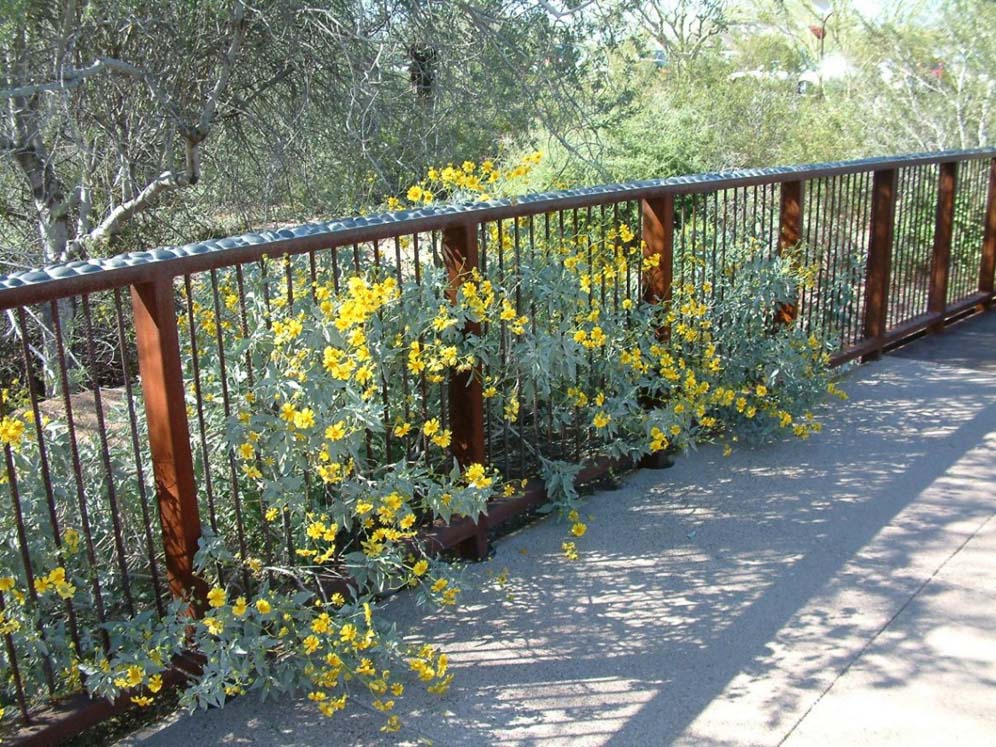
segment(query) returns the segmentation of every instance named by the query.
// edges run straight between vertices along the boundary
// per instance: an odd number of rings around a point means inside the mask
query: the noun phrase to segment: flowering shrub
[[[219,705],[242,692],[304,690],[322,713],[335,714],[357,688],[370,691],[389,731],[399,728],[395,702],[404,692],[403,669],[438,694],[452,682],[445,655],[429,644],[407,647],[377,621],[377,602],[384,594],[409,587],[426,602],[452,607],[460,597],[457,569],[434,558],[420,537],[432,525],[483,513],[492,495],[513,495],[528,476],[543,476],[554,507],[569,520],[563,554],[578,558],[577,540],[589,531],[578,510],[574,478],[585,461],[598,455],[631,459],[662,451],[681,451],[703,442],[732,443],[790,433],[803,439],[820,429],[810,409],[832,386],[827,369],[829,340],[800,323],[776,324],[774,310],[795,298],[811,274],[792,256],[768,258],[759,246],[744,245],[717,268],[693,242],[680,259],[685,279],[674,286],[671,304],[648,304],[641,299],[641,278],[660,258],[645,254],[634,215],[574,214],[569,221],[544,217],[541,231],[529,217],[486,224],[480,228],[481,266],[453,268],[436,236],[403,236],[391,246],[364,245],[323,256],[280,259],[192,277],[183,284],[178,318],[205,527],[196,570],[210,585],[205,600],[172,600],[162,615],[148,610],[151,598],[98,600],[92,574],[106,573],[100,588],[115,588],[116,571],[97,563],[93,547],[80,548],[80,522],[89,521],[90,544],[107,547],[116,541],[113,516],[83,517],[64,488],[54,498],[62,513],[61,547],[48,540],[47,498],[38,484],[21,485],[21,502],[35,576],[30,594],[13,521],[4,513],[0,551],[0,632],[15,637],[26,682],[41,684],[48,664],[63,672],[63,682],[110,698],[125,692],[139,706],[152,703],[174,658],[191,649],[203,656],[203,667],[183,691],[188,706]],[[510,194],[540,158],[534,153],[506,170],[488,162],[435,169],[389,208]],[[486,409],[487,462],[459,466],[453,458],[451,388],[478,379]],[[0,438],[24,475],[38,451],[22,404],[7,407]],[[63,424],[44,423],[53,474],[67,474],[74,458]],[[79,632],[81,652],[74,650],[66,604],[88,619],[99,604],[113,623]],[[116,498],[132,524],[148,527],[148,510],[139,491]],[[116,450],[114,470],[151,494],[149,479]],[[101,458],[93,439],[80,439],[83,466]],[[844,307],[847,288],[827,290]],[[98,481],[83,487],[94,496],[107,488]],[[4,682],[3,704],[14,702]]]

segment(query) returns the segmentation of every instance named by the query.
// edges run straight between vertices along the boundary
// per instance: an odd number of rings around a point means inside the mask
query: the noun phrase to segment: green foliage
[[[135,580],[148,568],[144,541],[122,545],[117,534],[139,537],[150,521],[141,490],[151,496],[150,474],[140,475],[126,439],[110,439],[117,512],[77,512],[67,426],[57,418],[42,425],[60,519],[62,550],[55,546],[42,482],[31,478],[39,447],[20,402],[10,401],[0,432],[17,470],[24,536],[9,511],[0,516],[0,582],[6,605],[1,623],[11,636],[29,692],[42,687],[46,662],[62,674],[60,682],[111,698],[123,693],[144,706],[157,696],[172,660],[189,649],[201,653],[205,665],[184,690],[181,702],[190,707],[219,705],[239,693],[305,690],[323,713],[333,715],[358,689],[373,693],[391,731],[399,727],[395,701],[404,691],[403,670],[438,694],[450,685],[446,657],[430,644],[413,646],[377,619],[378,600],[386,593],[410,587],[426,602],[449,607],[459,601],[458,569],[430,557],[420,532],[440,522],[479,515],[495,494],[513,495],[527,477],[540,476],[570,525],[564,555],[578,558],[577,540],[586,534],[573,481],[583,463],[602,456],[631,458],[713,442],[726,446],[792,434],[803,439],[820,429],[811,410],[829,389],[828,338],[795,323],[775,323],[775,309],[795,299],[812,274],[793,257],[771,259],[755,244],[732,249],[718,267],[704,243],[682,244],[682,278],[668,307],[641,299],[641,277],[657,267],[622,214],[584,213],[539,227],[525,219],[485,225],[479,238],[488,261],[461,274],[452,286],[427,238],[399,237],[393,264],[377,245],[311,261],[305,256],[195,276],[179,296],[185,384],[194,432],[204,531],[195,569],[211,588],[201,615],[193,616],[189,600],[175,600],[158,616],[148,581],[134,582],[126,599],[121,569],[94,554],[109,549]],[[445,404],[460,379],[479,381],[486,406],[487,464],[455,465]],[[440,169],[407,194],[408,201],[424,204],[427,189],[483,196],[484,184],[514,189],[540,158],[509,167],[468,163]],[[97,506],[109,490],[95,437],[79,438],[85,500]],[[72,602],[82,643],[75,651],[65,603]],[[24,540],[36,573],[30,588],[19,553]],[[110,433],[127,427],[123,409],[109,413]],[[3,683],[3,708],[14,702],[10,681]],[[105,596],[99,603],[92,584],[97,574]],[[109,622],[98,626],[98,603]]]

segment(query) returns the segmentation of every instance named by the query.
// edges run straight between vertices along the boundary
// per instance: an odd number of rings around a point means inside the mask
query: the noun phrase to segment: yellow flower
[[[489,488],[493,483],[493,479],[486,476],[485,468],[480,463],[474,463],[469,466],[464,475],[469,485],[481,489]]]
[[[451,442],[451,431],[447,430],[443,430],[432,437],[433,443],[442,448],[446,448],[450,446]]]
[[[397,715],[391,715],[381,728],[381,732],[391,733],[399,731],[401,727],[401,722]]]
[[[153,698],[146,696],[131,696],[130,701],[140,707],[147,707],[153,703]]]
[[[507,421],[511,422],[516,420],[518,416],[520,405],[518,398],[513,393],[507,400],[504,409],[504,416]]]
[[[304,653],[309,655],[319,648],[321,645],[320,639],[314,635],[309,635],[302,641]]]
[[[758,384],[755,389],[757,396],[763,397],[769,392],[766,386],[762,384]]]
[[[356,627],[352,623],[348,623],[343,625],[339,632],[340,639],[344,642],[350,642],[356,639],[357,635]]]
[[[243,596],[239,596],[236,601],[232,608],[234,614],[238,617],[242,617],[246,613],[247,609],[247,599]]]
[[[412,568],[412,572],[417,576],[422,576],[428,571],[429,565],[426,559],[421,559],[416,562]]]
[[[15,583],[15,579],[11,576],[7,576],[5,577],[0,577],[0,592],[7,592],[11,591],[14,587]]]
[[[346,424],[344,420],[341,420],[327,427],[325,431],[325,438],[330,441],[334,442],[342,439],[347,435]]]
[[[407,199],[411,202],[417,202],[421,200],[423,196],[423,189],[416,184],[408,189],[406,195]]]
[[[580,537],[582,536],[587,532],[587,525],[581,522],[577,522],[572,525],[570,532],[575,536]]]
[[[440,423],[437,418],[433,418],[423,423],[422,430],[425,436],[430,437],[432,436],[440,430]]]
[[[563,542],[561,546],[562,551],[567,558],[571,560],[578,560],[579,556],[574,542]]]
[[[330,717],[335,713],[344,708],[347,700],[347,695],[345,693],[338,698],[332,699],[319,703],[319,709],[325,716]]]
[[[448,584],[448,580],[444,578],[439,578],[432,584],[431,589],[432,591],[437,593],[443,591]]]
[[[394,428],[393,432],[396,437],[403,437],[409,433],[411,429],[411,423],[405,422],[397,424]]]
[[[60,581],[55,584],[56,592],[58,596],[65,600],[72,598],[76,591],[76,586],[64,581]]]
[[[239,447],[239,453],[242,459],[247,460],[251,459],[254,454],[254,449],[251,443],[242,443]]]
[[[307,429],[313,427],[315,423],[314,411],[310,408],[305,408],[294,413],[293,421],[295,426],[299,429]]]
[[[144,679],[145,674],[142,667],[135,665],[130,665],[127,670],[126,675],[127,687],[133,687],[138,686]]]
[[[23,436],[25,426],[22,421],[14,418],[4,417],[0,422],[0,443],[14,447],[19,446]]]
[[[221,587],[214,587],[208,592],[207,597],[209,605],[213,608],[218,608],[225,605],[227,597],[226,593]]]
[[[609,424],[611,420],[611,416],[604,412],[599,411],[593,418],[593,423],[595,427],[600,429],[605,427]]]
[[[255,604],[257,611],[262,615],[266,615],[270,613],[272,609],[271,604],[267,600],[263,599],[258,599]]]
[[[213,635],[220,635],[224,629],[224,622],[217,618],[208,616],[202,619],[209,633]]]
[[[69,553],[74,553],[77,551],[80,539],[80,536],[78,531],[72,528],[69,528],[64,531],[63,540],[65,545]]]
[[[149,681],[147,686],[149,690],[153,693],[158,693],[161,689],[163,684],[163,680],[162,675],[156,674],[149,678]]]

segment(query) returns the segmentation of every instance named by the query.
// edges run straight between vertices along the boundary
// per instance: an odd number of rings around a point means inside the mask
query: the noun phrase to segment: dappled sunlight
[[[825,431],[806,442],[783,442],[739,452],[725,459],[711,446],[685,457],[670,471],[635,473],[620,490],[596,494],[581,507],[591,529],[579,544],[582,559],[572,563],[556,552],[563,527],[551,518],[499,541],[493,561],[467,570],[488,588],[467,594],[474,615],[432,614],[415,624],[413,638],[430,637],[449,651],[457,682],[441,706],[449,715],[440,723],[437,708],[427,702],[415,723],[448,743],[458,743],[457,733],[482,743],[532,745],[641,743],[650,734],[657,742],[722,743],[723,730],[740,723],[759,729],[758,742],[773,741],[764,734],[784,734],[952,551],[992,510],[990,498],[978,485],[996,481],[996,467],[987,435],[996,429],[996,380],[974,375],[956,378],[932,365],[886,360],[856,372],[846,384],[852,403],[827,414]],[[963,666],[955,652],[972,640],[973,627],[923,630],[931,645],[902,644],[877,675],[876,686],[890,687],[912,673]],[[406,599],[397,599],[387,615],[408,621],[415,614]]]

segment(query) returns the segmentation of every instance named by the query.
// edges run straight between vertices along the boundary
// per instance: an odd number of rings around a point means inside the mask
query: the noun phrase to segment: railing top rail
[[[255,261],[264,256],[275,257],[443,229],[449,227],[662,196],[666,194],[687,194],[904,167],[996,157],[996,146],[805,165],[735,170],[604,185],[526,195],[518,198],[432,207],[366,216],[357,216],[177,246],[121,254],[111,257],[82,260],[0,276],[0,310],[77,295],[159,280]]]

